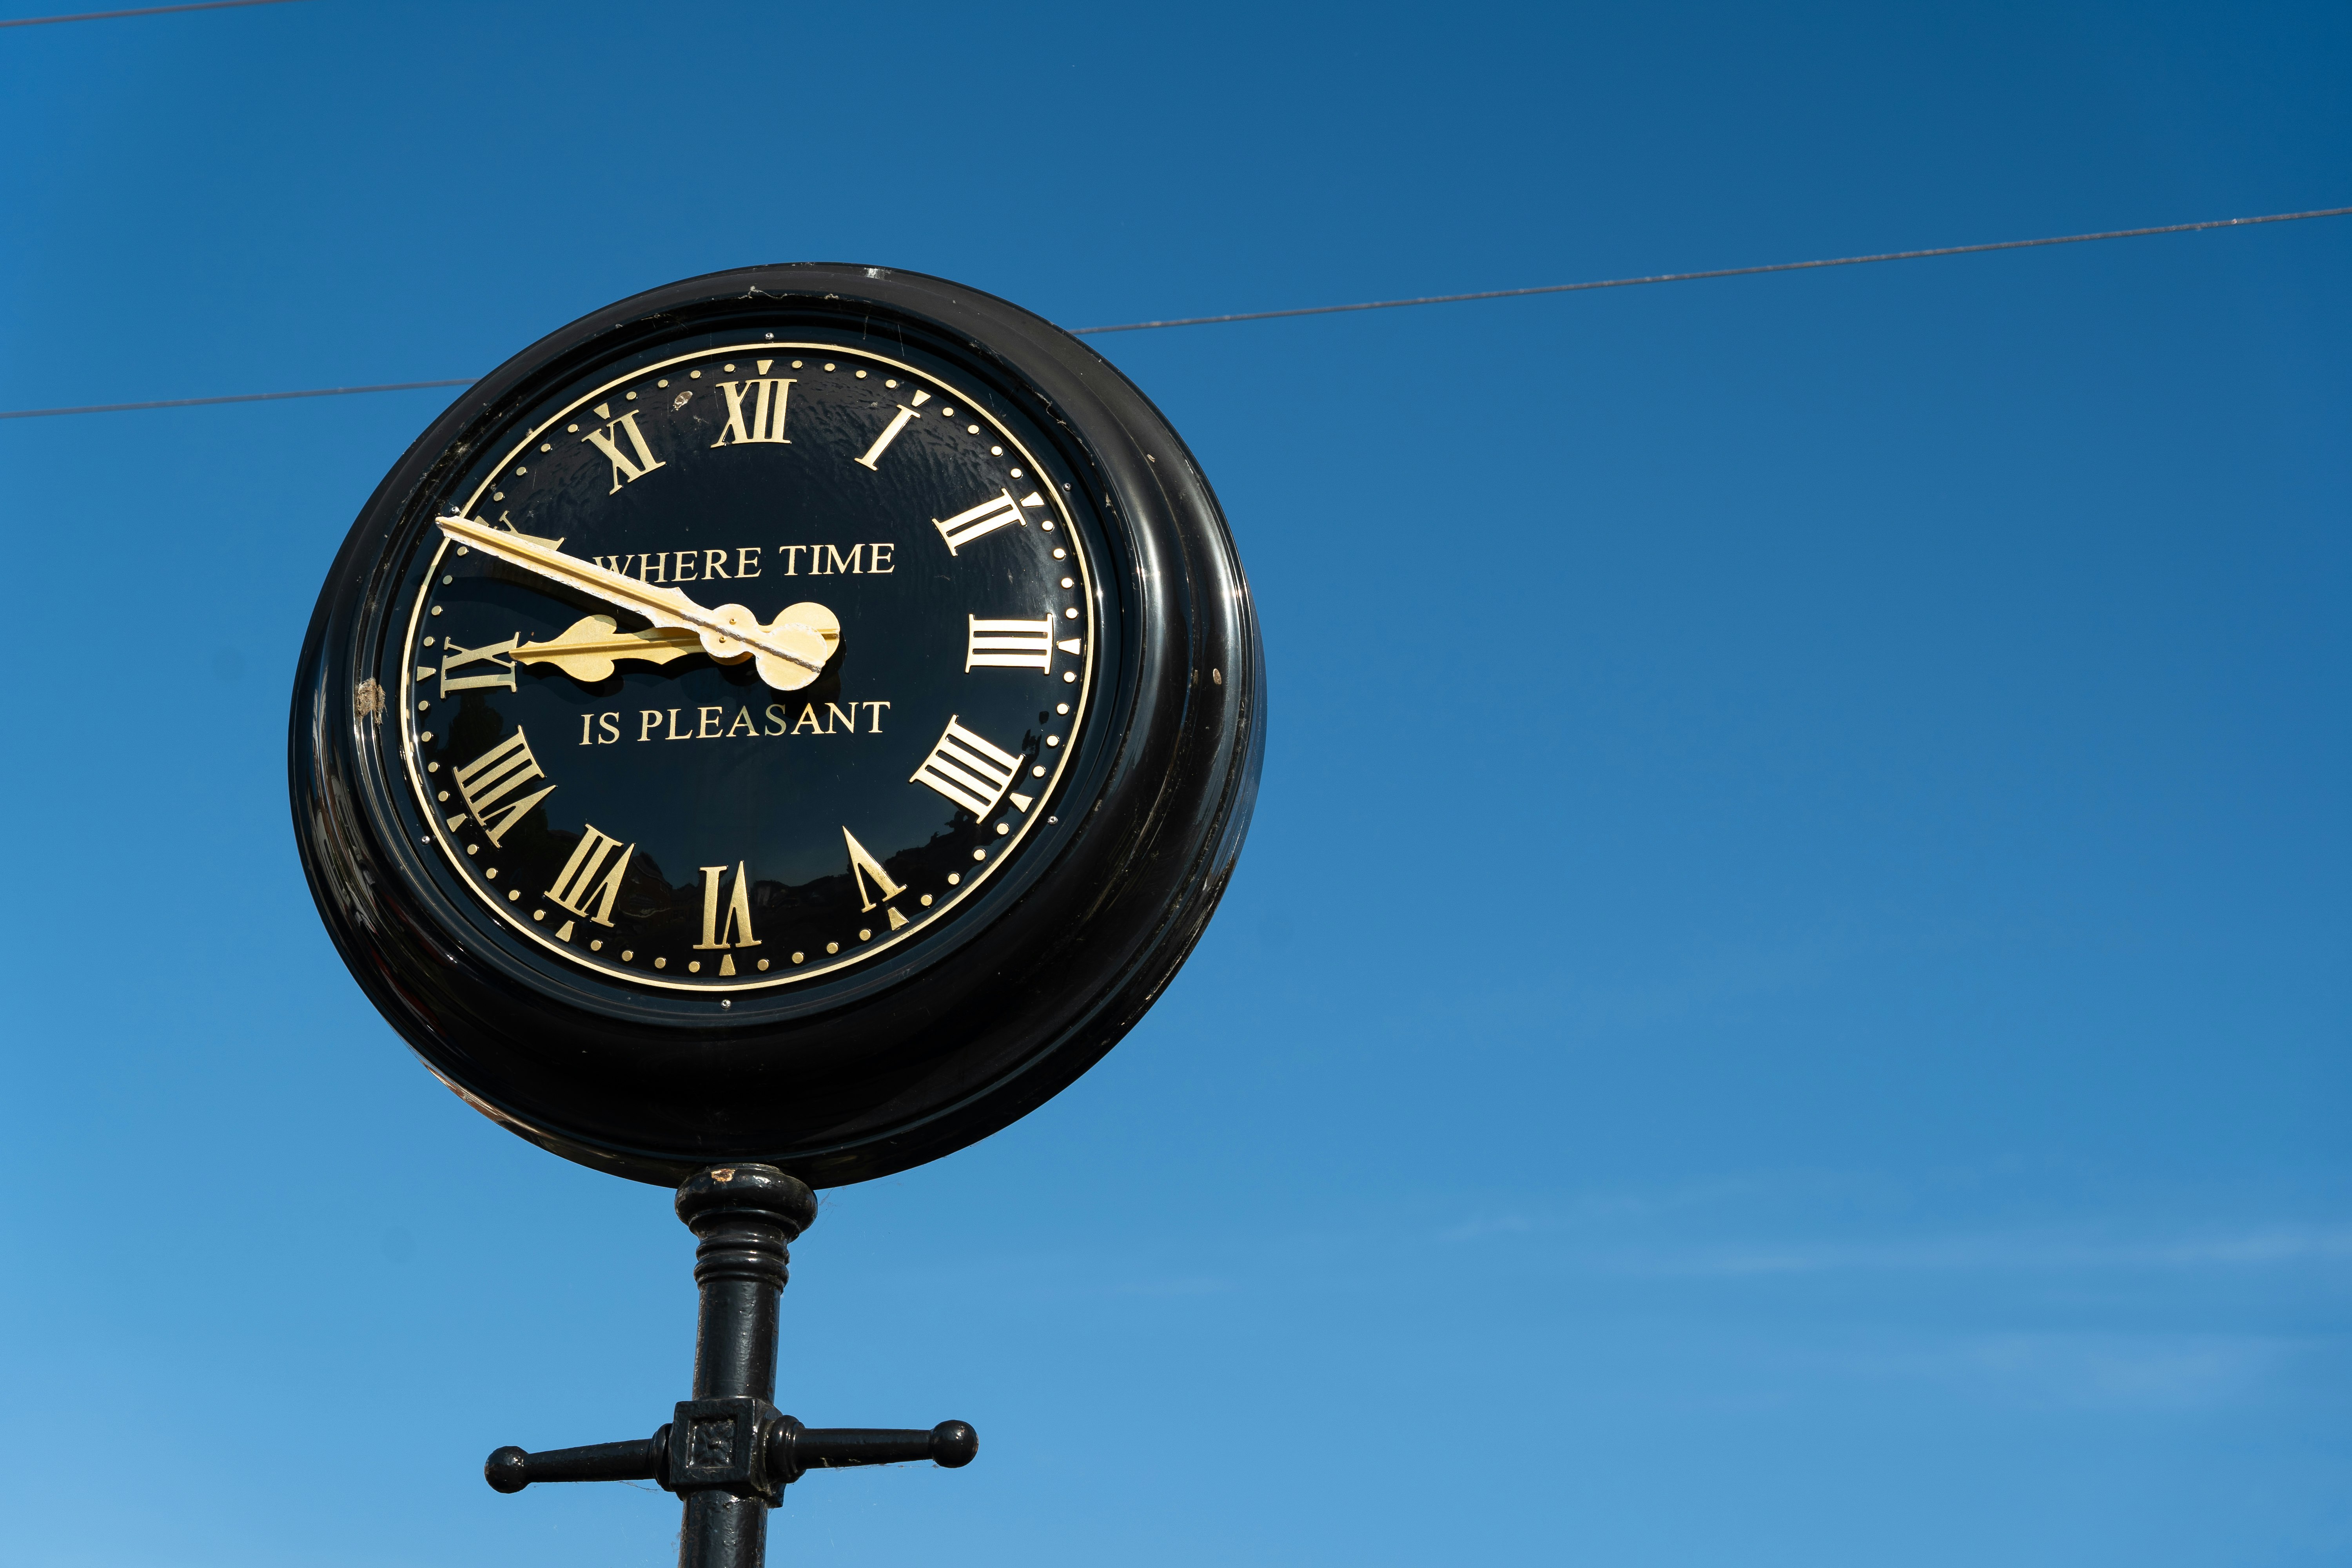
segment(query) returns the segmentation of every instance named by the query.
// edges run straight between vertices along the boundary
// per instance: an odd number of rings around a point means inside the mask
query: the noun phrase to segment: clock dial
[[[1227,884],[1250,817],[1264,742],[1262,658],[1245,577],[1209,484],[1164,416],[1088,344],[1013,304],[947,280],[870,266],[754,267],[665,284],[555,330],[473,384],[417,437],[360,510],[321,588],[293,689],[289,768],[297,842],[322,921],[358,984],[436,1075],[499,1125],[592,1167],[667,1185],[715,1163],[764,1161],[821,1187],[903,1170],[987,1135],[1056,1094],[1136,1025],[1192,952]]]
[[[1098,653],[1097,553],[1049,442],[1013,410],[926,366],[842,342],[756,335],[634,358],[511,414],[442,487],[396,635],[400,761],[447,872],[542,957],[636,988],[736,996],[831,975],[945,929],[1056,811],[1063,774],[1086,737]]]

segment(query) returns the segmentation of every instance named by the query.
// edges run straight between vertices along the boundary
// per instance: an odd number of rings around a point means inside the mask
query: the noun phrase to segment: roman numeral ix
[[[445,637],[443,658],[439,671],[439,697],[446,698],[454,691],[485,688],[517,689],[513,657],[520,637],[520,633],[501,643],[467,649]],[[483,661],[491,661],[488,672],[457,676],[452,672]],[[433,673],[428,668],[420,667],[419,679],[424,679]]]

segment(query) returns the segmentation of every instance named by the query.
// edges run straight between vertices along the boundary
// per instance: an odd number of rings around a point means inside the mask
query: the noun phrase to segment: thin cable
[[[175,399],[98,405],[0,411],[0,419],[11,419],[294,399],[470,385],[478,378],[457,379]]]
[[[1071,329],[1075,336],[1397,308],[1753,275],[2164,235],[2352,215],[2352,206],[2140,228],[1746,267],[1327,306],[1309,307]],[[0,419],[131,411],[470,385],[475,378],[459,379],[0,412]],[[213,0],[213,4],[261,4],[275,0]]]
[[[37,17],[0,20],[0,28],[142,16],[164,14],[286,3],[289,0],[201,0],[195,3]]]
[[[1075,336],[1232,322],[1687,281],[2090,242],[2352,215],[2352,207],[2334,208],[2157,226],[1792,262],[1327,306],[1307,307],[1071,329]]]

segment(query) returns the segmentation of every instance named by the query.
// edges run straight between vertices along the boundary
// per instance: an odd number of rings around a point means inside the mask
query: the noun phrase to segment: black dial
[[[438,850],[474,895],[541,950],[605,977],[659,989],[728,994],[803,983],[925,937],[954,918],[1056,810],[1060,781],[1084,731],[1097,640],[1092,558],[1071,478],[1027,420],[993,410],[936,371],[841,342],[761,335],[662,356],[516,411],[433,506],[438,533],[405,616],[398,684],[403,760]]]
[[[960,1147],[1043,1102],[1110,1047],[1167,984],[1213,911],[1246,827],[1263,743],[1260,656],[1245,584],[1210,488],[1157,410],[1085,344],[1005,302],[939,280],[875,268],[771,267],[685,281],[618,304],[536,343],[471,390],[417,440],[362,512],[323,590],[296,686],[291,763],[298,841],[328,930],[370,997],[445,1082],[507,1127],[584,1163],[665,1184],[716,1160],[766,1160],[819,1185],[880,1175]]]

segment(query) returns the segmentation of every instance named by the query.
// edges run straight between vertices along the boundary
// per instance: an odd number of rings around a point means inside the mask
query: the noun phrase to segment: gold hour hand
[[[692,631],[657,627],[637,632],[618,632],[614,616],[592,614],[546,642],[519,643],[512,657],[525,663],[550,663],[585,684],[601,681],[612,676],[617,660],[631,659],[662,665],[701,650],[700,637]]]
[[[653,585],[568,554],[538,537],[497,530],[473,520],[455,515],[436,519],[437,525],[454,541],[646,618],[656,628],[691,634],[702,650],[722,664],[753,658],[759,678],[776,690],[797,690],[814,680],[838,645],[838,622],[823,606],[808,603],[791,606],[764,626],[746,606],[731,604],[706,609],[673,587]]]

